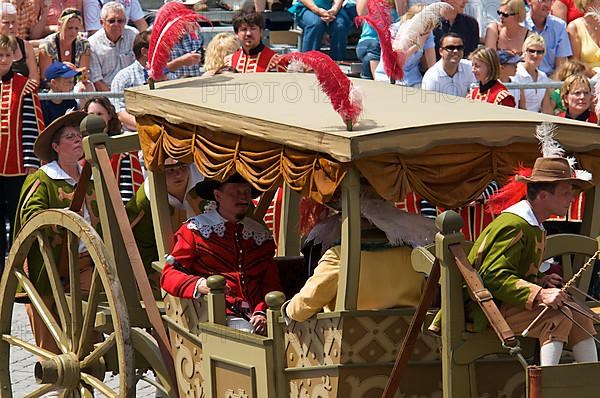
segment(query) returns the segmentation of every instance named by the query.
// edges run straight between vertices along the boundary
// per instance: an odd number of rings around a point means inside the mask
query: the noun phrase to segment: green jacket
[[[487,227],[478,238],[470,252],[468,259],[478,271],[483,281],[484,286],[491,292],[497,304],[506,303],[528,310],[533,309],[534,299],[541,289],[537,283],[539,268],[542,263],[545,243],[545,231],[538,226],[533,212],[526,201],[521,201],[504,212],[491,223]],[[467,318],[473,322],[473,331],[482,331],[486,328],[488,323],[484,314],[479,307],[470,300],[465,293],[465,298],[467,310]],[[434,321],[434,325],[439,327],[441,319],[441,310]]]
[[[24,224],[40,211],[53,208],[68,208],[74,194],[74,186],[59,173],[63,170],[56,168],[57,162],[46,165],[27,177],[22,188],[19,201],[18,212],[15,218],[14,234],[15,236]],[[43,261],[36,242],[34,242],[27,261],[29,278],[42,295],[51,293],[49,281],[43,266]],[[99,224],[99,215],[93,182],[90,181],[87,191],[85,201],[92,226],[98,230]],[[59,227],[54,226],[48,229],[48,237],[56,263],[58,264],[62,246],[63,234]]]

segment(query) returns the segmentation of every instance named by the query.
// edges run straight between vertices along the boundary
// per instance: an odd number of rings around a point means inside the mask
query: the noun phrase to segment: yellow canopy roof
[[[320,90],[313,74],[265,73],[261,74],[231,74],[161,83],[156,90],[149,90],[147,86],[126,90],[127,110],[136,116],[146,163],[151,168],[159,166],[167,155],[189,162],[194,160],[207,177],[222,179],[237,171],[262,190],[269,189],[284,180],[293,188],[320,201],[327,200],[338,185],[350,164],[354,164],[382,196],[396,201],[411,190],[439,205],[453,207],[475,198],[493,178],[500,181],[510,174],[519,161],[529,164],[540,155],[534,135],[536,125],[543,121],[550,121],[558,125],[557,138],[567,150],[576,153],[582,165],[593,172],[600,173],[600,129],[592,124],[477,102],[442,94],[366,80],[352,80],[364,93],[364,114],[354,131],[346,131],[344,123]]]

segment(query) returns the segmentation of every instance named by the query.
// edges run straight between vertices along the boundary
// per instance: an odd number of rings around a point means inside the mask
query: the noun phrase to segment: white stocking
[[[576,362],[598,362],[598,355],[594,340],[590,337],[574,345],[572,349],[575,361]]]
[[[541,346],[540,354],[540,358],[541,366],[550,366],[559,364],[560,359],[564,343],[557,341],[552,341]]]

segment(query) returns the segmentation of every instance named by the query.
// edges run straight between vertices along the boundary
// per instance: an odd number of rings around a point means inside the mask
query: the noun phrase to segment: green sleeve
[[[488,235],[488,239],[484,239],[476,252],[483,254],[480,270],[480,274],[485,285],[495,298],[505,303],[511,304],[521,308],[532,308],[535,297],[541,288],[525,279],[529,267],[530,257],[529,241],[519,226],[511,225],[505,225],[492,235]]]
[[[19,211],[18,216],[19,228],[15,228],[16,231],[29,220],[38,212],[49,208],[50,200],[50,195],[48,189],[48,185],[44,183],[42,171],[39,171],[27,177],[23,186],[21,193]]]

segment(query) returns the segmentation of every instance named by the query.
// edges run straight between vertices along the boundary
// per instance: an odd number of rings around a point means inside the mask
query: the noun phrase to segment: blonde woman
[[[564,82],[569,76],[577,74],[585,74],[586,69],[584,64],[579,61],[569,60],[565,62],[558,68],[553,77],[553,80],[558,81]],[[554,104],[554,114],[560,113],[566,110],[562,101],[561,96],[561,88],[556,88],[551,94],[551,99]]]
[[[561,90],[561,99],[565,105],[566,111],[558,114],[557,116],[598,124],[598,119],[592,108],[593,102],[593,93],[591,85],[587,77],[581,74],[575,74],[568,77],[563,83]]]
[[[85,39],[80,39],[78,36],[83,29],[83,19],[80,11],[74,8],[68,8],[62,11],[58,20],[59,32],[47,36],[40,45],[39,54],[39,62],[42,79],[45,79],[45,72],[49,65],[55,62],[63,62],[83,73],[82,79],[87,81],[87,75],[89,72],[91,50],[89,42]]]
[[[523,53],[523,62],[518,64],[516,74],[511,81],[518,83],[546,83],[552,81],[545,73],[539,69],[539,67],[544,57],[546,49],[544,39],[538,34],[534,33],[527,37],[522,47]],[[524,89],[519,102],[519,108],[535,112],[540,112],[548,114],[553,114],[553,105],[550,98],[552,89],[548,88],[538,88],[534,89]]]
[[[499,18],[499,22],[493,22],[489,24],[486,30],[484,41],[486,47],[496,50],[505,50],[517,54],[521,54],[523,44],[530,31],[523,25],[526,15],[525,5],[523,0],[502,0],[497,11]]]
[[[600,7],[600,0],[574,0],[574,3],[585,15],[570,22],[567,27],[567,30],[572,49],[573,55],[571,59],[583,62],[586,66],[585,76],[591,77],[600,71],[600,17],[597,12]]]
[[[226,56],[234,53],[241,47],[236,35],[229,33],[222,32],[214,36],[212,40],[209,43],[206,50],[204,67],[205,71],[202,76],[212,76],[223,72],[228,69],[224,60]]]
[[[474,88],[467,94],[467,98],[476,101],[486,102],[494,104],[512,107],[516,106],[515,98],[513,96],[499,80],[500,74],[500,68],[499,59],[496,50],[484,47],[481,47],[472,52],[469,58],[472,64],[472,71],[475,77],[479,82],[478,86]]]

